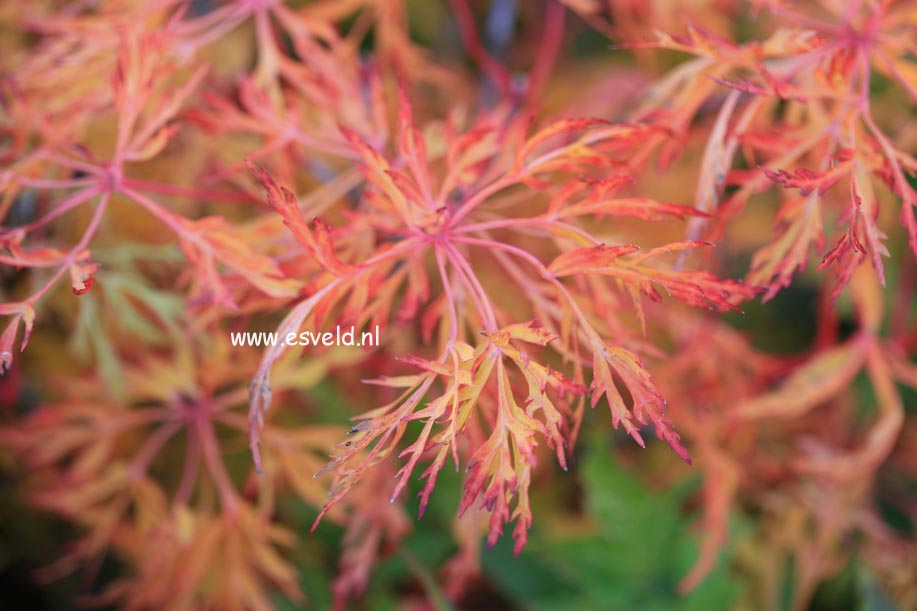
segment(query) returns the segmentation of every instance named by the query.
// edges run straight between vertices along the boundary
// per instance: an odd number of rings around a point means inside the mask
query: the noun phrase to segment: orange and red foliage
[[[880,519],[873,491],[884,467],[913,475],[914,425],[901,394],[917,387],[917,333],[913,304],[917,248],[917,122],[917,4],[908,1],[651,3],[549,0],[521,6],[514,51],[477,26],[486,7],[453,0],[423,14],[454,33],[453,46],[425,43],[413,30],[417,3],[394,0],[290,2],[275,0],[46,2],[0,4],[3,33],[0,263],[4,264],[0,360],[12,405],[26,380],[41,380],[40,406],[7,422],[0,440],[25,478],[25,501],[79,525],[81,537],[43,571],[48,578],[94,567],[110,553],[127,563],[126,572],[86,600],[135,608],[271,608],[273,593],[303,600],[289,550],[301,536],[279,518],[277,499],[296,497],[345,531],[334,595],[339,606],[362,593],[379,556],[397,548],[412,526],[402,498],[411,478],[421,477],[419,513],[423,514],[446,465],[464,474],[454,533],[459,552],[443,573],[446,594],[457,599],[479,570],[481,536],[492,546],[511,522],[517,555],[535,521],[530,492],[556,465],[569,469],[582,425],[622,430],[642,448],[652,433],[701,476],[700,554],[681,588],[696,588],[730,542],[729,515],[746,508],[788,525],[783,536],[756,541],[760,557],[794,556],[795,608],[844,564],[852,534],[903,605],[917,602],[912,546]],[[775,298],[802,276],[819,287],[816,337],[794,356],[766,354],[723,316]],[[371,350],[232,346],[229,332],[270,329],[280,337],[343,325],[381,329],[382,345]],[[611,65],[579,75],[571,39],[591,29],[609,37],[607,56],[635,56],[633,73]],[[319,417],[302,393],[325,381],[363,407],[349,430]],[[591,89],[627,88],[605,106],[590,102]],[[663,460],[673,480],[688,469]],[[752,574],[773,566],[745,560]],[[232,459],[247,444],[252,460]],[[353,389],[355,367],[367,386]],[[61,359],[68,337],[74,359]]]

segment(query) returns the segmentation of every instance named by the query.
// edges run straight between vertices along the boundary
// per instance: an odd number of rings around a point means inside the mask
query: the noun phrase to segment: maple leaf
[[[494,544],[505,522],[515,520],[516,553],[524,546],[531,519],[527,490],[530,470],[534,467],[536,439],[542,435],[555,450],[561,465],[566,468],[566,446],[562,436],[569,413],[564,407],[558,407],[546,394],[548,389],[561,393],[582,393],[585,388],[535,362],[512,344],[517,341],[543,346],[556,339],[556,335],[530,321],[483,333],[488,342],[477,348],[457,342],[447,358],[431,361],[413,356],[401,359],[427,372],[417,376],[378,379],[376,384],[405,389],[400,398],[393,403],[362,415],[338,455],[316,475],[332,471],[339,473],[319,519],[355,485],[368,468],[392,453],[404,430],[404,422],[414,420],[424,422],[423,429],[414,442],[397,455],[408,459],[396,475],[397,483],[392,494],[393,499],[400,493],[424,452],[436,450],[436,456],[422,476],[427,481],[421,493],[420,514],[424,511],[439,472],[451,452],[458,463],[457,445],[460,436],[471,423],[471,410],[484,397],[496,392],[494,410],[498,422],[486,442],[471,455],[466,470],[467,476],[459,509],[460,515],[479,502],[491,513],[489,543]],[[515,363],[529,388],[529,400],[524,407],[517,402],[503,355]],[[418,409],[420,402],[437,377],[445,378],[445,392]],[[353,461],[358,463],[346,472],[337,468]],[[517,506],[511,510],[510,499],[518,494]]]
[[[878,214],[878,204],[865,170],[858,163],[850,187],[851,204],[847,216],[850,224],[848,230],[840,239],[834,248],[826,254],[819,266],[819,271],[835,263],[841,268],[836,285],[831,294],[832,301],[836,300],[840,293],[850,280],[856,267],[869,255],[874,269],[881,284],[885,284],[883,256],[890,256],[883,242],[886,236],[876,225],[876,218]]]
[[[747,278],[751,284],[769,287],[761,301],[769,301],[783,288],[789,286],[795,273],[805,268],[810,250],[814,245],[816,252],[824,248],[823,226],[821,218],[820,200],[815,193],[807,197],[790,199],[782,205],[774,221],[774,239],[766,246],[755,252]]]
[[[844,151],[833,157],[833,169],[823,172],[817,172],[803,168],[797,169],[791,173],[784,170],[772,170],[765,167],[760,168],[770,180],[790,189],[798,189],[801,195],[806,196],[813,192],[819,195],[823,195],[840,180],[850,174],[853,164],[853,156],[851,151]]]
[[[268,592],[275,588],[292,601],[303,603],[305,599],[298,585],[295,568],[280,553],[280,549],[292,547],[295,539],[292,531],[266,521],[256,507],[244,504],[236,516],[212,515],[180,505],[173,508],[157,507],[156,529],[145,526],[142,522],[123,529],[118,535],[119,549],[137,568],[137,575],[116,580],[92,600],[98,604],[121,604],[134,607],[147,606],[175,607],[195,604],[206,599],[227,608],[271,609],[272,605]],[[148,505],[146,512],[154,512]]]
[[[79,264],[74,262],[69,265],[69,271],[71,279],[72,289],[75,295],[83,295],[91,288],[95,281],[93,275],[99,267],[99,263]]]
[[[849,386],[853,378],[862,367],[865,359],[864,348],[867,336],[862,336],[817,355],[799,368],[773,392],[759,396],[738,406],[737,411],[743,418],[768,418],[796,416],[816,406],[843,389]]]
[[[611,178],[601,179],[576,178],[561,188],[550,201],[545,218],[560,219],[587,215],[632,217],[647,221],[659,221],[669,218],[704,217],[708,214],[693,207],[663,202],[644,197],[610,197],[620,188],[633,183],[633,179],[628,175],[621,174]],[[586,191],[588,196],[574,203],[570,201]]]
[[[218,262],[240,275],[271,297],[290,297],[296,294],[296,281],[286,278],[273,260],[258,253],[242,239],[242,235],[222,217],[206,217],[192,221],[181,218],[177,220],[183,229],[181,236],[182,247],[191,262],[198,266],[200,279],[207,292],[216,302],[232,309],[236,307],[235,301],[221,278],[216,266]]]
[[[43,571],[47,577],[60,576],[110,550],[131,568],[95,597],[96,602],[181,607],[189,600],[244,600],[250,608],[268,607],[266,593],[276,586],[295,601],[301,598],[294,569],[279,551],[292,545],[292,532],[271,521],[270,513],[250,504],[235,488],[234,478],[223,461],[213,427],[216,422],[244,433],[248,421],[229,412],[245,395],[228,388],[244,378],[248,366],[226,339],[217,342],[206,356],[177,344],[164,358],[149,355],[125,367],[127,395],[121,403],[112,400],[97,377],[72,383],[72,397],[65,402],[42,405],[15,427],[0,428],[0,443],[17,454],[39,482],[28,499],[33,505],[78,523],[84,532],[75,546]],[[280,459],[313,454],[337,429],[315,429],[293,434],[271,428],[267,433],[282,449],[270,455],[271,478],[261,485],[280,486],[290,474]],[[178,481],[164,480],[153,466],[159,456],[177,449],[168,445],[184,427],[187,438],[187,461]],[[305,367],[281,372],[278,388],[303,383]],[[200,500],[202,488],[217,492],[219,505]],[[232,580],[220,581],[225,573],[234,575]],[[307,499],[316,492],[299,491]],[[70,482],[63,494],[60,481]],[[174,578],[162,580],[163,571]]]
[[[550,463],[569,469],[586,407],[607,401],[612,423],[643,446],[652,431],[684,461],[694,460],[703,483],[695,498],[703,528],[699,558],[678,589],[691,589],[717,564],[735,507],[763,507],[760,528],[779,522],[784,536],[756,536],[764,573],[793,557],[796,570],[785,571],[796,608],[830,576],[850,532],[862,542],[859,558],[880,583],[899,583],[907,547],[873,510],[876,472],[907,471],[911,424],[896,382],[914,387],[911,261],[887,258],[904,234],[917,254],[917,192],[906,101],[917,98],[913,12],[908,3],[722,3],[546,2],[544,10],[496,2],[486,16],[465,0],[416,16],[401,0],[314,1],[294,9],[276,1],[230,0],[203,13],[172,2],[69,6],[41,3],[3,14],[4,23],[27,34],[4,40],[0,159],[0,262],[5,268],[0,370],[28,343],[37,311],[55,323],[37,329],[46,345],[72,345],[75,358],[44,377],[53,359],[30,362],[2,394],[12,402],[30,385],[43,390],[39,406],[0,431],[0,441],[24,467],[24,501],[73,523],[79,535],[41,575],[59,576],[112,555],[123,567],[87,604],[141,608],[270,608],[278,596],[302,603],[280,500],[292,494],[344,529],[333,592],[335,609],[364,594],[374,569],[402,544],[411,524],[399,499],[419,471],[419,513],[426,511],[446,462],[464,470],[456,531],[458,552],[443,576],[451,599],[481,572],[480,546],[494,543],[512,522],[515,553],[525,545],[534,519],[532,485],[550,486]],[[827,288],[810,352],[786,358],[764,355],[717,316],[762,292],[769,301],[807,266],[814,245]],[[226,335],[280,318],[278,337],[340,325],[380,326],[383,344],[364,350],[309,346],[308,357],[277,341],[261,349],[229,345]],[[586,73],[568,50],[563,4],[617,42],[635,50],[634,66]],[[303,391],[320,382],[351,405],[369,405],[347,431],[297,407]],[[471,63],[462,64],[432,32],[455,29]],[[716,275],[737,254],[752,261],[743,283]],[[226,456],[247,436],[255,470]],[[827,307],[843,290],[852,299],[852,318]],[[685,471],[661,453],[660,472],[669,483]],[[429,569],[406,560],[430,597]],[[172,234],[151,232],[137,207],[161,222]],[[769,236],[759,216],[780,202]],[[670,49],[690,56],[673,64],[652,49]],[[267,418],[272,400],[286,409],[280,419]],[[713,242],[730,248],[688,257]],[[735,22],[747,23],[740,42],[732,37]],[[900,202],[899,226],[885,208]],[[683,242],[670,232],[684,220]]]
[[[706,307],[722,311],[739,309],[732,300],[753,298],[759,291],[756,287],[731,280],[720,280],[707,271],[681,272],[652,268],[642,264],[646,260],[662,254],[699,247],[712,246],[708,243],[686,241],[656,248],[634,255],[640,249],[634,245],[614,246],[598,245],[565,252],[552,261],[547,270],[559,277],[582,274],[600,274],[614,278],[638,293],[657,302],[661,297],[653,286],[660,286],[677,299],[688,305]]]
[[[278,186],[274,180],[262,169],[246,159],[249,169],[262,184],[267,192],[268,204],[284,218],[284,223],[291,231],[300,243],[317,261],[323,268],[333,274],[340,276],[353,271],[353,266],[342,263],[334,253],[331,235],[331,229],[328,224],[318,218],[314,219],[314,229],[310,230],[303,214],[295,197],[289,190]]]
[[[612,414],[612,423],[615,428],[622,424],[623,428],[641,447],[645,447],[645,443],[639,431],[640,426],[652,423],[659,438],[667,443],[680,458],[691,465],[691,460],[687,450],[681,443],[680,436],[673,430],[671,421],[664,415],[665,400],[645,369],[638,356],[622,348],[600,345],[593,349],[593,379],[590,387],[592,408],[596,406],[602,397],[606,397]],[[613,373],[619,375],[633,400],[632,406],[629,410],[616,384]]]
[[[20,346],[20,352],[24,350],[28,343],[32,331],[35,315],[33,308],[28,303],[5,303],[0,305],[0,315],[12,316],[0,337],[0,375],[7,373],[12,365],[14,345],[20,323],[24,326],[23,336]]]

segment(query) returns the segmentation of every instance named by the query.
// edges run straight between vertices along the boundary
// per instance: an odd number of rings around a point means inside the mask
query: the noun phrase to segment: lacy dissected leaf
[[[822,172],[817,172],[803,168],[796,169],[792,173],[785,170],[773,170],[766,168],[761,169],[770,180],[789,189],[798,189],[799,193],[804,196],[814,193],[820,196],[825,194],[838,182],[850,174],[853,164],[853,155],[851,151],[845,151],[832,158],[832,169]]]
[[[654,426],[657,436],[668,444],[680,458],[689,463],[691,462],[688,452],[681,443],[680,437],[674,430],[671,422],[664,414],[665,400],[638,357],[633,353],[622,348],[602,345],[597,347],[593,353],[593,378],[589,388],[591,395],[591,404],[594,409],[603,396],[607,399],[612,415],[612,424],[616,428],[621,424],[626,431],[641,447],[645,447],[645,443],[639,431],[640,427],[650,424]],[[629,407],[617,385],[616,377],[622,381],[631,400]]]
[[[5,303],[0,305],[0,315],[11,316],[3,332],[0,336],[0,375],[8,372],[12,364],[14,351],[14,347],[20,323],[23,325],[23,335],[19,346],[20,352],[24,350],[28,343],[33,327],[35,316],[34,309],[27,303]]]
[[[738,413],[747,418],[763,418],[788,417],[801,414],[815,407],[849,386],[854,376],[862,369],[865,357],[864,346],[865,339],[861,337],[816,355],[798,369],[773,392],[744,402],[738,408]]]
[[[245,505],[236,516],[215,516],[180,505],[168,510],[162,509],[155,530],[141,523],[123,529],[118,536],[119,547],[136,567],[136,575],[116,580],[94,600],[100,604],[120,604],[132,607],[152,606],[178,608],[195,606],[205,599],[224,608],[273,609],[270,592],[275,587],[292,601],[305,602],[299,587],[295,569],[281,554],[282,549],[291,547],[295,540],[292,531],[270,522],[254,507]]]
[[[846,218],[849,223],[848,230],[838,241],[834,248],[827,253],[819,266],[819,270],[835,265],[840,269],[837,282],[831,296],[832,300],[836,300],[840,293],[850,280],[856,268],[868,256],[881,283],[885,285],[885,277],[883,257],[888,257],[889,253],[884,243],[886,236],[876,225],[879,210],[877,201],[868,176],[861,164],[856,165],[850,187],[850,204]]]
[[[762,299],[766,302],[773,298],[779,290],[789,286],[795,273],[804,270],[813,246],[819,252],[824,246],[823,226],[819,198],[814,194],[804,198],[793,198],[782,205],[774,222],[774,238],[769,244],[757,250],[753,258],[747,279],[751,284],[769,287]]]
[[[642,296],[658,302],[661,298],[655,287],[661,287],[672,296],[687,305],[713,308],[722,311],[739,309],[733,301],[752,298],[759,291],[756,287],[732,280],[723,280],[706,271],[675,271],[647,266],[642,263],[648,259],[662,254],[710,245],[698,242],[680,242],[635,254],[640,249],[635,245],[614,246],[598,245],[565,252],[552,261],[547,270],[559,277],[586,274],[597,274],[611,277]]]
[[[296,294],[297,281],[286,278],[273,260],[256,252],[243,238],[241,233],[221,217],[207,217],[196,221],[180,220],[186,232],[182,237],[182,247],[188,257],[200,270],[200,281],[214,301],[231,308],[235,307],[235,303],[217,268],[217,263],[225,265],[229,270],[240,275],[265,293],[273,297],[290,297]]]
[[[833,578],[856,543],[854,598],[871,601],[881,585],[908,607],[910,545],[898,527],[900,483],[913,471],[913,432],[904,385],[914,386],[913,259],[899,255],[904,234],[917,253],[913,102],[917,97],[917,23],[911,2],[666,2],[596,1],[407,3],[403,0],[276,1],[69,3],[38,0],[1,9],[0,227],[0,371],[27,344],[38,312],[33,351],[0,385],[0,404],[10,407],[0,441],[22,473],[22,502],[66,520],[77,536],[40,575],[53,579],[85,566],[86,604],[129,608],[260,609],[303,604],[300,581],[314,606],[449,606],[506,599],[522,607],[721,609],[741,604],[722,593],[750,582],[755,597],[806,609],[851,580]],[[812,246],[823,263],[788,300],[750,309],[738,328],[720,316],[762,292],[769,301],[807,267]],[[612,427],[660,450],[627,462],[655,485],[640,486],[607,451]],[[619,46],[582,57],[564,5]],[[338,326],[382,338],[371,346],[322,346],[314,339]],[[542,539],[514,562],[488,551],[511,522],[517,555],[533,532]],[[294,543],[297,522],[314,513],[344,530]],[[459,550],[444,572],[429,564],[444,551],[441,527],[453,523]],[[401,499],[406,491],[420,497],[416,539]],[[680,525],[697,515],[702,539],[696,551]],[[793,351],[797,356],[775,357],[751,348],[754,341]],[[460,495],[452,507],[432,499],[453,484]],[[743,283],[722,275],[749,260]],[[584,425],[591,444],[584,454],[575,446]],[[612,421],[587,409],[607,401]],[[337,577],[310,568],[337,561]],[[354,409],[350,430],[336,424]],[[255,468],[239,453],[248,442]],[[737,564],[741,579],[723,582]]]
[[[93,275],[99,267],[98,263],[79,264],[74,262],[68,266],[73,293],[78,296],[84,294],[91,288],[95,281]]]
[[[563,436],[568,427],[569,409],[563,401],[565,395],[580,394],[586,389],[533,360],[515,345],[517,341],[543,347],[555,339],[556,335],[532,322],[513,324],[494,332],[485,332],[488,342],[476,349],[460,342],[440,360],[432,361],[413,356],[400,359],[426,372],[418,376],[401,376],[374,380],[375,384],[404,389],[400,398],[391,404],[363,414],[348,440],[339,445],[341,451],[319,474],[333,469],[338,475],[322,515],[343,498],[344,494],[358,482],[365,470],[391,453],[410,421],[422,421],[423,427],[417,438],[397,456],[407,459],[396,475],[397,480],[392,499],[399,494],[422,457],[432,452],[432,461],[422,475],[426,482],[421,494],[420,512],[424,512],[438,474],[451,452],[457,466],[459,445],[475,420],[474,411],[492,411],[495,419],[487,439],[468,459],[464,492],[459,508],[460,514],[479,504],[490,513],[489,543],[496,543],[504,523],[514,520],[517,551],[524,546],[531,519],[527,490],[536,459],[537,439],[542,436],[555,451],[562,466],[566,467],[566,444]],[[529,393],[526,404],[519,404],[504,356],[515,364]],[[445,392],[419,406],[437,378],[444,379]],[[549,398],[548,393],[557,393],[557,399]],[[344,468],[353,461],[357,465]]]
[[[605,216],[618,216],[636,218],[647,221],[660,221],[669,218],[684,219],[689,216],[698,217],[708,216],[705,213],[689,206],[660,202],[649,198],[641,197],[608,198],[599,187],[593,191],[587,199],[571,205],[563,205],[552,200],[550,214],[556,212],[553,216],[560,218],[588,215]]]

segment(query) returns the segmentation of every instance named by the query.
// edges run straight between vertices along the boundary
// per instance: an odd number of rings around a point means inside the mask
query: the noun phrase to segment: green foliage
[[[725,565],[715,569],[695,591],[683,596],[675,588],[698,553],[689,528],[689,520],[681,508],[690,491],[685,485],[661,492],[650,489],[622,466],[600,438],[594,438],[589,447],[580,473],[588,517],[594,525],[594,533],[575,536],[541,534],[534,537],[529,547],[516,562],[509,562],[509,546],[501,546],[484,561],[488,570],[512,598],[526,608],[549,611],[567,609],[598,610],[631,609],[660,610],[704,610],[729,608],[741,587]]]

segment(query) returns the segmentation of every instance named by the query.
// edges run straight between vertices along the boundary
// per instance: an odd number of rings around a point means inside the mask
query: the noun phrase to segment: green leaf
[[[564,536],[563,531],[547,536],[536,533],[530,545],[517,560],[499,558],[485,564],[488,572],[510,598],[526,608],[548,611],[576,608],[582,610],[624,610],[628,609],[697,611],[728,608],[740,590],[739,582],[722,566],[716,568],[697,589],[685,596],[677,592],[677,584],[697,557],[697,544],[690,529],[692,518],[680,509],[689,489],[683,486],[661,492],[649,488],[617,462],[611,449],[599,438],[590,443],[580,472],[587,514],[593,524],[593,533]],[[490,554],[499,555],[500,545]]]

